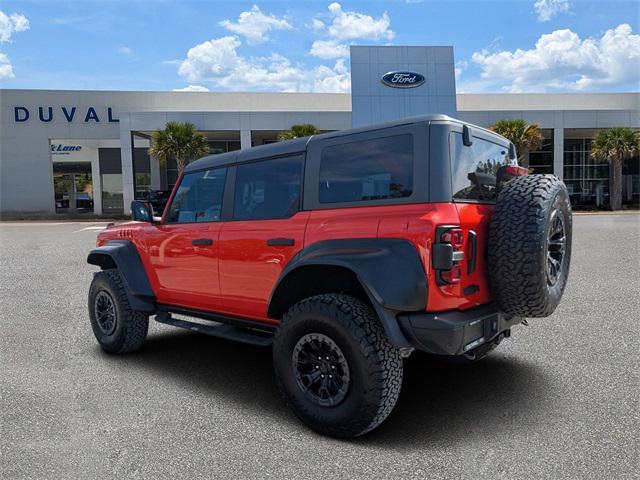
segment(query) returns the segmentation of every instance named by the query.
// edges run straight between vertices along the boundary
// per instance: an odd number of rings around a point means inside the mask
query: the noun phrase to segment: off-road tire
[[[275,336],[273,347],[273,360],[277,385],[287,404],[302,421],[314,430],[322,434],[339,438],[350,438],[365,434],[380,425],[394,408],[401,389],[403,368],[400,350],[389,343],[381,323],[368,305],[358,299],[343,294],[325,294],[307,298],[295,304],[285,315]],[[295,366],[292,357],[295,346],[299,340],[310,333],[325,335],[338,345],[349,365],[350,381],[346,395],[342,401],[334,406],[322,406],[314,403],[296,382]]]
[[[545,317],[552,314],[560,301],[567,283],[571,254],[572,214],[569,196],[565,184],[554,175],[526,175],[508,182],[500,192],[490,224],[488,243],[488,274],[491,290],[501,309],[507,314],[525,317]],[[554,283],[550,283],[547,263],[552,241],[549,237],[553,224],[557,223],[557,216],[562,220],[565,240],[562,260]]]
[[[132,309],[118,269],[108,269],[95,273],[90,287],[88,298],[89,314],[94,335],[105,352],[120,354],[136,351],[142,346],[146,338],[148,330],[148,315]],[[100,292],[106,292],[114,302],[115,308],[115,325],[113,332],[107,333],[101,328],[96,317],[96,298]]]

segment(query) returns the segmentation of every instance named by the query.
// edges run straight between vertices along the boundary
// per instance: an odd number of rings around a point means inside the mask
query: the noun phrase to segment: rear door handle
[[[210,246],[214,243],[212,239],[204,238],[200,238],[202,239],[195,239],[191,242],[193,246]]]
[[[268,239],[266,243],[267,243],[268,246],[291,246],[295,245],[295,241],[294,239],[286,238],[274,238],[272,239]]]

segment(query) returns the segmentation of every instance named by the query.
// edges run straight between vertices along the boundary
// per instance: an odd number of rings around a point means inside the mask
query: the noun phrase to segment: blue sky
[[[348,44],[454,45],[458,92],[577,92],[638,91],[640,87],[640,9],[638,1],[524,0],[502,1],[447,1],[413,0],[353,2],[280,1],[240,2],[196,1],[1,1],[0,6],[0,86],[7,88],[140,90],[285,91],[346,92],[349,88]]]

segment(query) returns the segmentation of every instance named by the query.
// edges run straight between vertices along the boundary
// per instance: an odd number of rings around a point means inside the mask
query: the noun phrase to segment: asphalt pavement
[[[406,360],[403,390],[395,410],[381,427],[365,437],[346,442],[325,438],[307,429],[286,409],[274,385],[269,349],[238,344],[151,322],[148,341],[140,352],[124,356],[106,355],[98,346],[89,327],[86,299],[94,268],[84,261],[101,223],[0,223],[0,391],[1,397],[0,458],[1,478],[292,478],[404,478],[613,479],[638,478],[640,421],[639,379],[640,301],[640,215],[577,215],[574,220],[574,247],[569,284],[562,303],[551,318],[531,320],[529,327],[518,326],[490,357],[475,366],[447,365],[416,356]]]

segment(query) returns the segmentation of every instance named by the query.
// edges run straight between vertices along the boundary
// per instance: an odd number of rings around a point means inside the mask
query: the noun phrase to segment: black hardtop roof
[[[432,114],[411,117],[362,127],[336,131],[258,146],[247,149],[205,156],[191,163],[184,168],[185,173],[210,168],[215,168],[227,165],[247,162],[258,159],[277,157],[304,152],[308,143],[312,140],[340,137],[362,132],[373,131],[397,126],[438,121],[443,122],[449,122],[468,125],[473,128],[481,130],[504,141],[508,141],[496,133],[481,127],[441,114]]]

